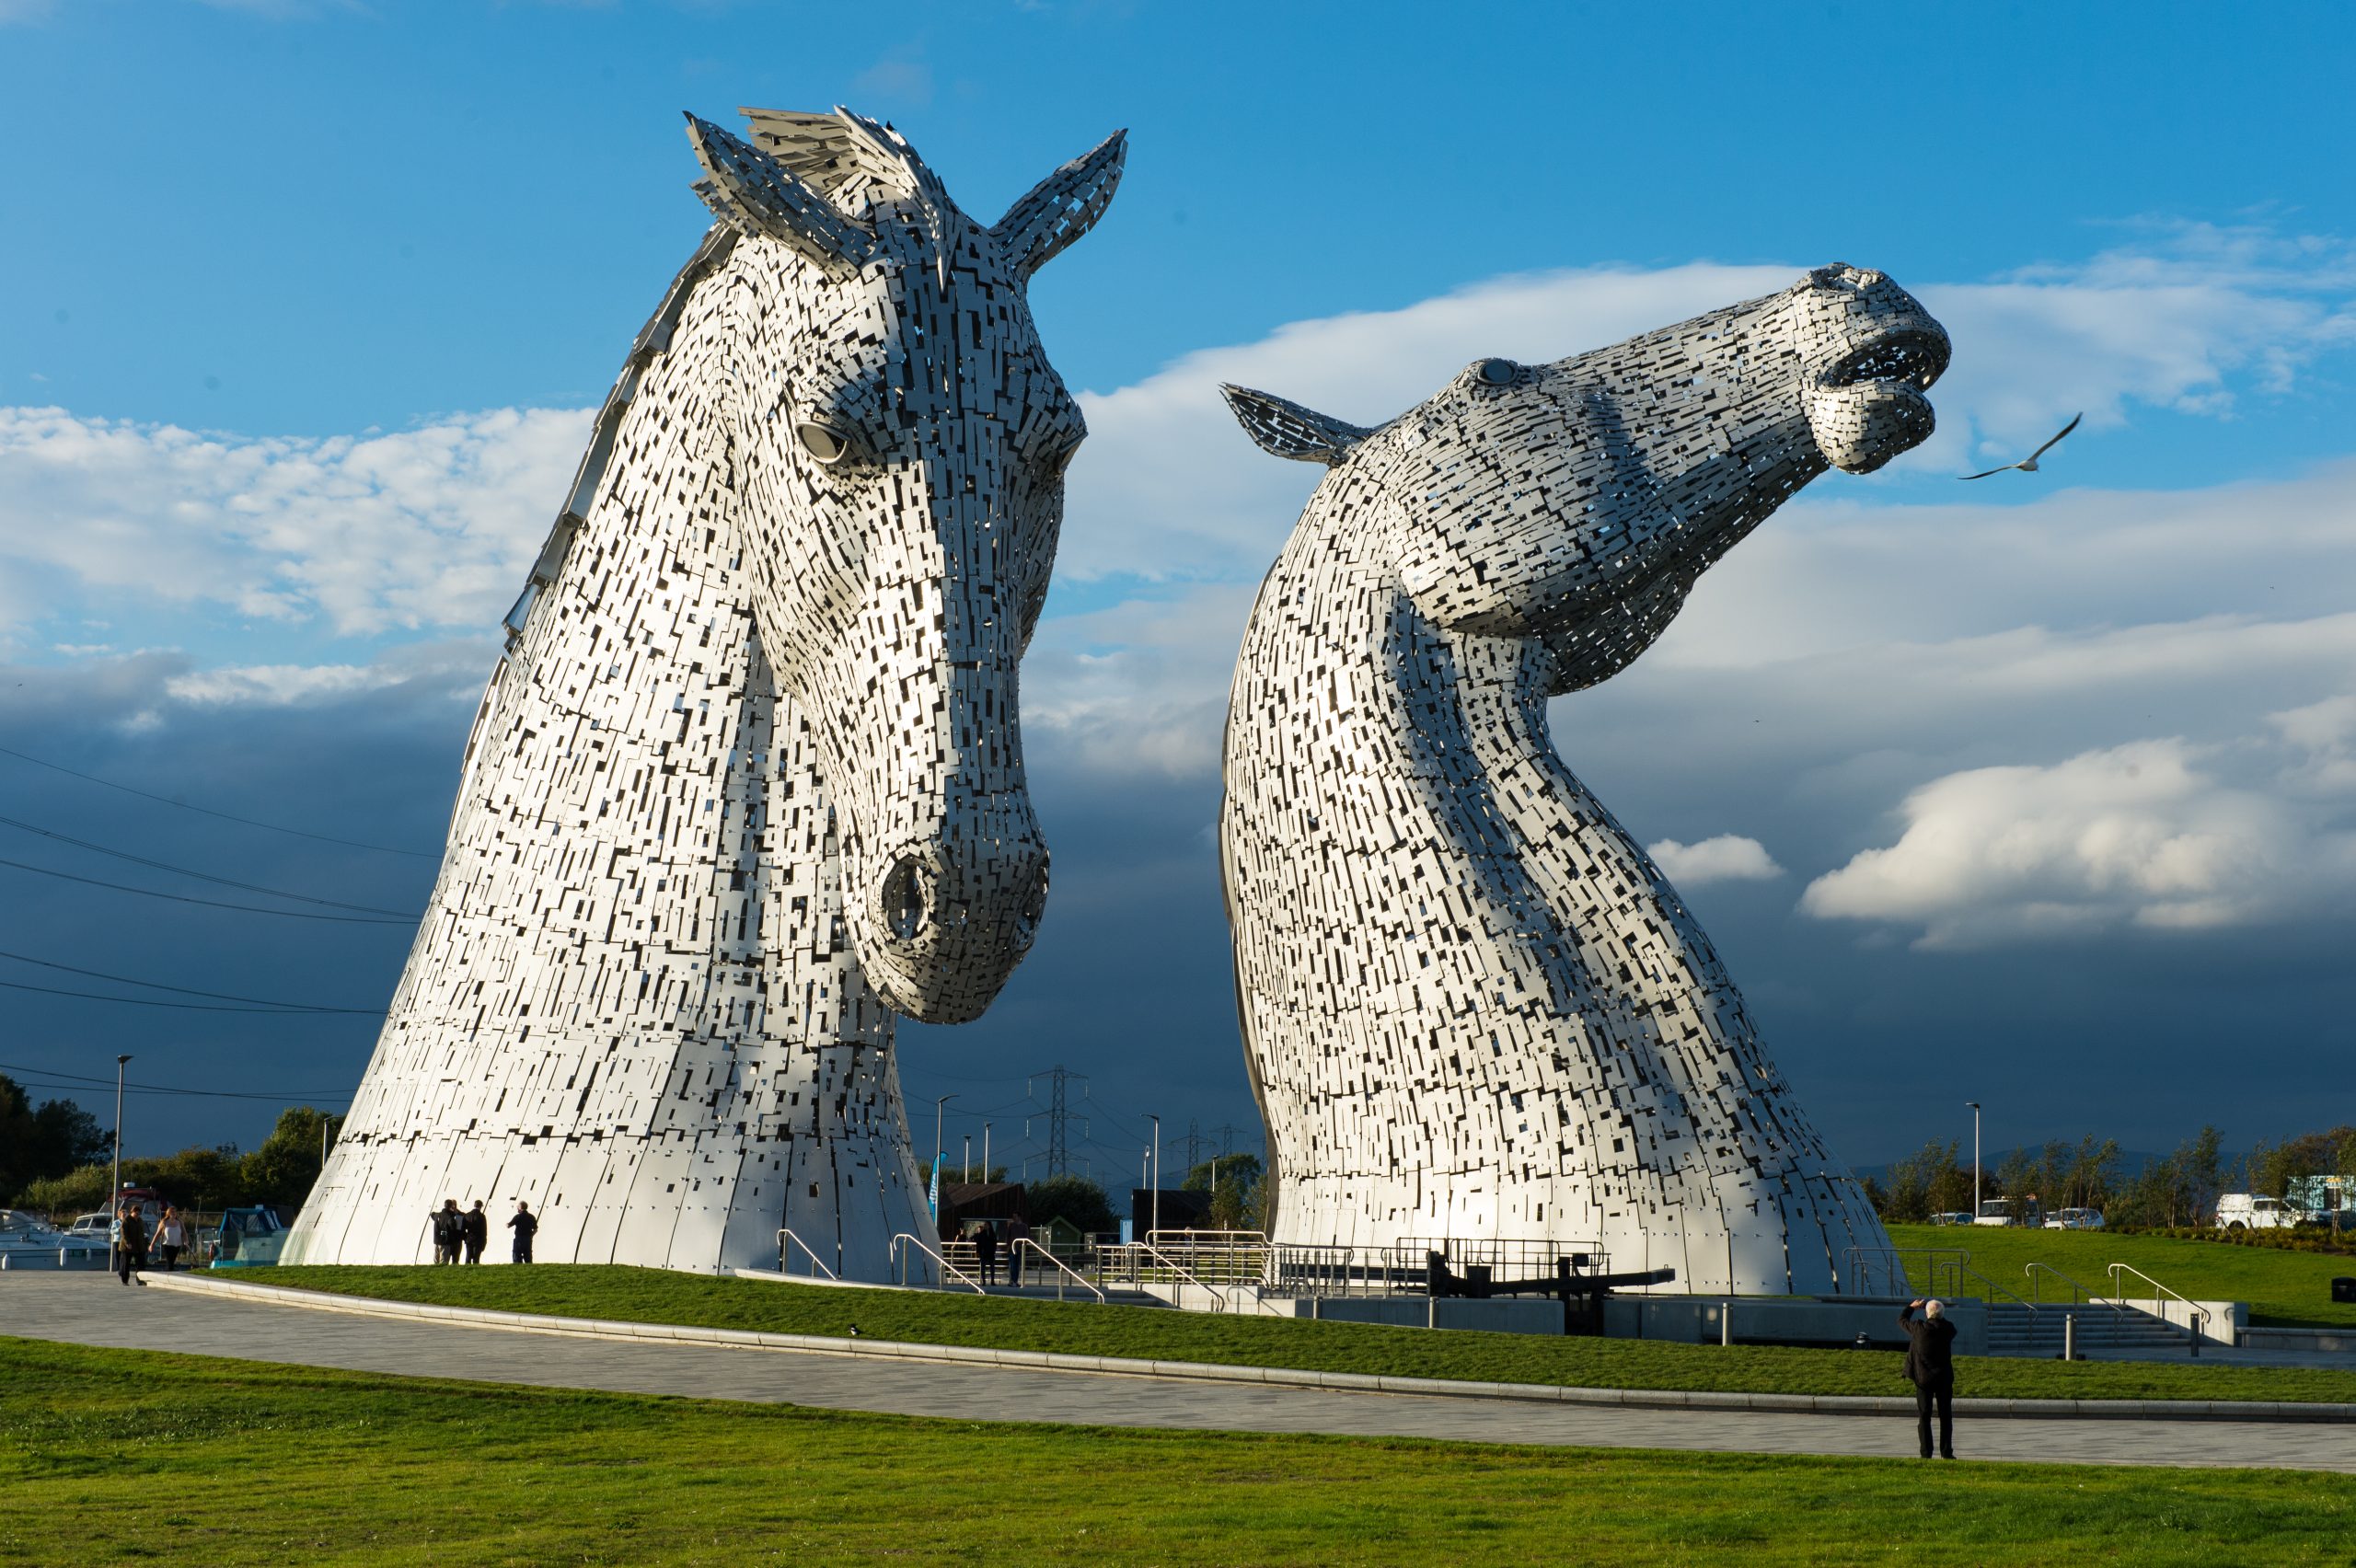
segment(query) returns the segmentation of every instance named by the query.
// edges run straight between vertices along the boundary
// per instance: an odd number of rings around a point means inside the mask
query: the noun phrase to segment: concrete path
[[[378,1319],[121,1286],[110,1275],[18,1274],[0,1274],[0,1334],[405,1375],[764,1402],[948,1418],[1190,1429],[1409,1436],[1495,1442],[1761,1453],[1911,1457],[1914,1447],[1911,1419],[1727,1412],[1618,1409],[1219,1384],[1190,1380],[885,1361],[795,1352],[595,1341],[467,1326]],[[2356,1472],[2356,1446],[2342,1428],[2234,1422],[2141,1423],[2060,1420],[1959,1422],[1958,1448],[1972,1458],[2189,1466],[2254,1466]]]

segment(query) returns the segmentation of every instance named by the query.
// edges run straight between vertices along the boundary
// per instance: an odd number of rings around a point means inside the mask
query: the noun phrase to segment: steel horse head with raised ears
[[[895,1009],[926,1021],[964,1021],[984,1010],[1029,947],[1046,898],[1048,855],[1027,793],[1019,727],[1018,662],[1045,602],[1060,525],[1065,467],[1086,432],[1080,410],[1042,351],[1025,294],[1033,271],[1087,231],[1109,202],[1123,162],[1120,134],[1048,179],[988,228],[963,213],[906,140],[889,128],[844,111],[834,117],[754,113],[754,144],[690,115],[688,131],[707,176],[697,190],[739,241],[728,267],[742,277],[740,329],[730,347],[727,419],[739,495],[735,523],[762,644],[781,693],[814,726],[841,845],[847,931],[870,983]]]
[[[1907,293],[1879,272],[1834,264],[1770,294],[1555,363],[1477,360],[1421,404],[1370,431],[1242,387],[1225,390],[1246,431],[1270,453],[1330,466],[1262,590],[1242,641],[1227,731],[1220,837],[1248,1066],[1269,1124],[1277,1240],[1403,1246],[1416,1239],[1474,1237],[1568,1252],[1599,1242],[1617,1271],[1673,1270],[1680,1289],[1786,1294],[1837,1289],[1886,1238],[1859,1184],[1829,1153],[1789,1093],[1723,963],[1660,870],[1563,762],[1548,731],[1547,699],[1607,679],[1662,634],[1703,571],[1814,478],[1877,468],[1932,432],[1928,389],[1949,363],[1947,334]]]

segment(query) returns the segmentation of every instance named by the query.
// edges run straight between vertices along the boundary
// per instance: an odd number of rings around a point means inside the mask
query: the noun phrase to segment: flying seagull
[[[2050,439],[2025,459],[1978,474],[1960,477],[1966,480],[1980,479],[2000,473],[2016,469],[2025,472],[2038,472],[2039,466],[2039,458],[2075,429],[2084,418],[2082,412],[2073,417],[2056,435]]]

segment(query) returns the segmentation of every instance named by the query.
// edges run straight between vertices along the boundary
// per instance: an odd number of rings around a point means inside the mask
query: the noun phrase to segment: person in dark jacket
[[[120,1225],[120,1243],[118,1251],[119,1272],[122,1284],[131,1285],[135,1272],[143,1272],[146,1265],[149,1237],[147,1227],[139,1206],[135,1204],[123,1206]]]
[[[1946,1317],[1942,1301],[1916,1299],[1900,1311],[1899,1321],[1911,1341],[1904,1363],[1904,1375],[1915,1385],[1920,1455],[1925,1460],[1933,1457],[1932,1417],[1934,1406],[1939,1421],[1939,1456],[1954,1460],[1953,1432],[1954,1370],[1951,1346],[1958,1331]],[[1924,1315],[1918,1321],[1913,1315],[1919,1308]]]
[[[436,1265],[457,1263],[464,1235],[464,1216],[460,1214],[455,1199],[445,1199],[445,1204],[432,1214],[432,1227]]]
[[[995,1229],[987,1220],[982,1222],[976,1238],[978,1261],[984,1286],[996,1284],[999,1243]]]
[[[482,1202],[478,1199],[462,1217],[462,1233],[466,1264],[479,1264],[487,1243],[487,1217]]]
[[[520,1265],[533,1262],[533,1239],[539,1221],[529,1212],[525,1201],[519,1200],[516,1205],[516,1212],[506,1224],[514,1232],[512,1261]]]

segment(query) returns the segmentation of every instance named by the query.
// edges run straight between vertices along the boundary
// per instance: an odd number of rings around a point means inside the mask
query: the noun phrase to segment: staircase
[[[2035,1309],[2015,1302],[1991,1302],[1988,1312],[1988,1355],[2052,1359],[2063,1354],[2065,1319],[2075,1318],[2077,1352],[2150,1359],[2189,1353],[2189,1332],[2131,1306],[2118,1310],[2108,1306],[2049,1304]]]

